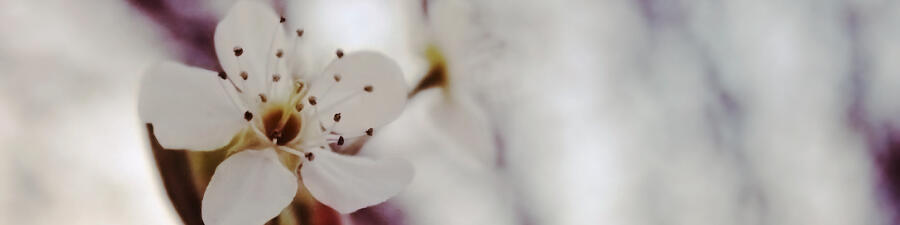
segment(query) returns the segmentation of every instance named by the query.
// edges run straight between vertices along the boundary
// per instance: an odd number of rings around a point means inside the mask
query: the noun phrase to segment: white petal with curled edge
[[[301,168],[301,175],[304,185],[317,200],[344,214],[353,212],[359,209],[383,202],[397,194],[407,186],[413,177],[413,167],[408,161],[396,158],[375,160],[356,156],[341,155],[325,150],[312,150],[312,160],[305,160]]]
[[[243,118],[243,112],[236,108],[222,86],[216,72],[195,68],[172,62],[163,62],[149,68],[141,82],[138,107],[141,120],[146,123],[152,123],[154,130],[154,134],[162,147],[169,149],[214,150],[227,144],[246,124]]]
[[[275,217],[288,205],[292,202],[298,187],[297,176],[281,164],[274,149],[266,149],[264,150],[246,150],[235,154],[229,157],[218,166],[205,192],[202,202],[202,219],[206,225],[235,225],[262,224]]]
[[[276,68],[279,60],[284,60],[287,53],[286,40],[283,24],[279,23],[280,17],[276,15],[270,6],[258,2],[238,1],[232,7],[227,14],[216,27],[214,41],[217,56],[223,69],[239,88],[243,88],[243,96],[248,105],[255,108],[260,102],[259,93],[267,94],[267,89],[271,83],[272,75],[279,72]],[[276,53],[280,48],[284,54],[282,58],[277,58]],[[242,49],[239,57],[235,55],[235,47]],[[246,71],[248,79],[244,81],[241,74]],[[287,63],[281,62],[282,66]]]
[[[339,59],[335,59],[312,84],[310,94],[317,97],[320,121],[332,121],[333,114],[341,112],[341,120],[335,124],[333,130],[342,134],[362,134],[367,128],[377,128],[394,120],[402,111],[405,106],[407,98],[407,86],[400,68],[393,60],[378,52],[362,51],[348,54]],[[335,74],[341,77],[339,82],[334,79]],[[372,88],[367,91],[367,87]]]

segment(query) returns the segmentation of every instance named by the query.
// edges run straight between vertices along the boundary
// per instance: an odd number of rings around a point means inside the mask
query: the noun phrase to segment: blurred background
[[[884,0],[596,0],[574,1],[374,0],[264,0],[289,19],[288,26],[306,29],[311,54],[331,54],[336,45],[347,50],[376,49],[399,61],[411,86],[419,82],[429,69],[428,49],[437,49],[446,60],[446,84],[413,95],[403,115],[368,143],[361,154],[400,156],[412,160],[417,174],[409,188],[385,204],[387,209],[373,211],[398,224],[900,224],[900,31],[900,1]],[[216,68],[212,39],[215,25],[234,0],[0,0],[0,224],[182,224],[166,195],[137,112],[137,84],[146,66],[165,59],[207,68]]]

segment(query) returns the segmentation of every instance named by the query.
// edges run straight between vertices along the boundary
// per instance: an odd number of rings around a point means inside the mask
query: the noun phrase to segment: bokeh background
[[[367,0],[265,0],[289,19],[288,26],[305,28],[311,54],[331,54],[334,48],[380,50],[399,61],[411,86],[418,83],[429,68],[426,49],[437,48],[446,59],[448,84],[414,95],[403,115],[367,144],[362,154],[398,156],[412,160],[418,173],[409,188],[377,211],[397,224],[900,224],[900,2],[891,0],[587,0],[583,1]],[[215,24],[229,8],[233,0],[0,0],[0,224],[181,224],[162,187],[149,147],[146,131],[137,116],[137,86],[144,69],[155,61],[172,60],[207,68],[216,66],[211,42]]]

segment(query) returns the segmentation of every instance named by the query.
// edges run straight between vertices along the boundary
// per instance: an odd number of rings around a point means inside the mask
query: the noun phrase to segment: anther
[[[363,90],[367,92],[372,92],[373,90],[373,86],[371,85],[368,85],[364,86]]]
[[[296,93],[300,93],[304,86],[303,82],[299,81],[296,81],[295,84],[296,89],[295,90]]]
[[[279,74],[274,74],[272,78],[273,80],[273,82],[277,82],[280,81],[281,77]]]
[[[218,77],[224,80],[227,79],[227,76],[225,72],[224,71],[220,71],[219,73],[218,71]]]
[[[236,48],[235,46],[233,50],[235,55],[236,56],[241,56],[243,53],[243,49],[240,47],[236,46]]]
[[[340,82],[342,78],[343,77],[339,74],[335,74],[334,76],[334,80],[337,82]]]
[[[298,112],[302,111],[303,107],[304,107],[302,103],[299,103],[295,105],[295,110]]]
[[[282,23],[284,23],[286,20],[286,18],[282,16],[283,17],[281,17],[279,22]]]
[[[341,50],[343,49],[337,49],[336,52],[336,54],[338,58],[342,58],[344,54],[345,53]]]
[[[337,142],[337,145],[342,145],[344,144],[344,140],[343,136],[339,136],[339,138]]]
[[[366,135],[371,136],[373,135],[374,130],[373,128],[369,128],[365,131]]]
[[[341,113],[336,113],[333,118],[334,122],[339,122],[341,118]]]
[[[259,94],[260,99],[263,103],[267,102],[267,99],[266,95],[261,93],[262,94]]]
[[[249,111],[245,111],[244,115],[244,119],[248,121],[252,120],[253,116],[253,114]]]
[[[302,36],[304,32],[304,30],[302,29],[298,29],[297,28],[296,33],[298,37],[302,37]]]
[[[246,71],[242,71],[240,74],[240,75],[243,80],[247,80],[249,76],[247,72]]]
[[[308,99],[309,103],[314,106],[315,105],[317,104],[317,98],[314,96],[310,96]]]
[[[307,160],[309,161],[313,161],[315,158],[315,157],[312,152],[306,152],[304,155]]]
[[[283,51],[282,49],[278,49],[276,52],[276,54],[275,54],[277,58],[281,58],[283,55]]]

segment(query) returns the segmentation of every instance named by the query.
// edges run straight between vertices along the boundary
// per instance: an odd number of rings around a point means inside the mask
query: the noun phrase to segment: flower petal
[[[172,62],[164,62],[151,67],[142,79],[139,97],[139,114],[143,122],[153,124],[154,134],[164,148],[170,149],[213,150],[225,145],[247,124],[243,119],[243,112],[234,106],[221,84],[216,72],[195,68]]]
[[[280,18],[269,6],[258,2],[237,1],[216,28],[214,39],[217,56],[222,67],[229,77],[242,91],[244,100],[249,107],[254,108],[261,102],[258,94],[267,94],[274,75],[285,76],[283,68],[287,63],[279,61],[285,60],[288,49],[285,49],[286,38],[283,27],[279,22]],[[280,50],[282,52],[281,57],[277,57]]]
[[[310,91],[311,95],[316,97],[318,101],[319,119],[328,125],[335,113],[341,113],[341,119],[332,128],[335,132],[348,135],[353,134],[361,135],[369,128],[376,128],[391,122],[402,112],[407,100],[407,86],[400,68],[393,60],[378,52],[362,51],[346,55],[334,61],[325,69],[324,73],[313,82]]]
[[[388,159],[374,160],[362,157],[341,155],[325,150],[315,150],[311,151],[312,156],[303,162],[301,169],[301,175],[304,185],[317,200],[331,207],[341,213],[350,213],[362,208],[380,203],[397,194],[405,188],[412,179],[413,171],[411,164],[405,160],[399,159]]]
[[[263,224],[275,217],[288,205],[292,202],[298,188],[297,177],[280,162],[274,149],[266,149],[264,150],[246,150],[235,154],[229,157],[218,166],[205,192],[202,202],[202,217],[205,224],[210,225],[234,225]]]

